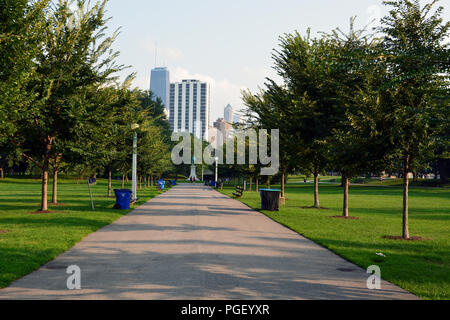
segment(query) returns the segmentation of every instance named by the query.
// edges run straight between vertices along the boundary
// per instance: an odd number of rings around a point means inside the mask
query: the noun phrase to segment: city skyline
[[[384,16],[387,11],[381,0],[355,0],[341,1],[325,0],[319,1],[289,0],[271,1],[267,0],[224,3],[216,1],[204,2],[187,2],[175,0],[170,2],[135,0],[128,2],[112,0],[107,4],[107,16],[113,16],[110,31],[122,26],[120,35],[114,44],[115,49],[121,51],[118,61],[127,65],[131,63],[134,66],[120,73],[122,79],[132,72],[137,72],[137,77],[133,85],[146,90],[150,81],[150,70],[156,67],[165,66],[169,68],[172,81],[181,81],[185,79],[197,79],[210,83],[211,89],[211,119],[216,119],[222,116],[224,107],[230,103],[237,112],[243,107],[240,90],[249,88],[252,92],[257,92],[259,87],[263,87],[266,77],[280,80],[272,68],[273,64],[271,57],[274,49],[278,48],[278,37],[297,30],[304,35],[310,26],[313,37],[322,32],[329,32],[338,27],[344,31],[349,30],[349,17],[358,16],[355,27],[362,27],[375,18]],[[446,10],[443,17],[449,20],[450,11]],[[157,46],[157,58],[154,57]]]
[[[154,95],[154,98],[160,98],[164,105],[168,115],[169,120],[171,115],[170,112],[171,108],[170,93],[172,81],[171,83],[170,78],[170,72],[167,67],[157,67],[150,70],[150,89]],[[228,103],[224,109],[223,119],[230,124],[241,122],[240,121],[241,118],[239,114],[234,113],[233,107]],[[214,119],[209,119],[208,127],[214,126]],[[180,81],[182,83],[190,81],[199,81],[197,80],[187,79],[183,79]],[[174,123],[171,123],[172,128]],[[209,114],[210,116],[210,109]]]

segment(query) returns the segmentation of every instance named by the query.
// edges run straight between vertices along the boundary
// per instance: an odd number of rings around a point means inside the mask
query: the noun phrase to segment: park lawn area
[[[374,185],[379,186],[395,186],[399,187],[403,186],[403,179],[385,179],[381,181],[377,178],[359,179],[362,182],[358,182],[358,184],[362,184],[374,186]],[[418,181],[413,181],[413,179],[409,179],[410,187],[440,187],[450,189],[450,183],[442,183],[438,180],[422,179],[418,179]]]
[[[58,188],[58,201],[64,205],[56,206],[49,205],[49,210],[55,213],[41,214],[34,214],[40,207],[40,180],[28,179],[7,178],[0,180],[0,288],[8,286],[11,282],[28,274],[72,247],[89,234],[111,223],[130,212],[132,210],[117,210],[113,209],[115,202],[114,191],[112,199],[107,197],[107,181],[99,179],[96,186],[91,186],[96,210],[92,212],[87,182],[78,184],[71,179],[59,179]],[[158,194],[155,187],[140,191],[138,186],[138,202],[132,207],[135,208]],[[113,181],[113,188],[121,189],[121,181]],[[49,200],[51,201],[52,187],[49,183]],[[131,182],[126,184],[125,188],[131,189]]]
[[[371,265],[380,265],[382,278],[395,284],[424,299],[450,299],[450,190],[446,188],[411,187],[409,195],[410,235],[423,237],[432,240],[420,241],[388,240],[382,236],[400,236],[402,232],[402,187],[350,186],[349,206],[351,215],[360,218],[356,220],[333,219],[331,216],[341,215],[343,196],[341,186],[321,185],[319,189],[321,206],[329,209],[319,209],[303,208],[313,204],[313,186],[299,184],[297,185],[288,185],[286,189],[286,202],[278,212],[261,211],[259,193],[246,191],[240,200],[250,207],[260,211],[269,217],[365,269]],[[231,186],[224,186],[223,193],[230,196],[235,189]],[[383,253],[386,257],[380,257],[375,253]]]

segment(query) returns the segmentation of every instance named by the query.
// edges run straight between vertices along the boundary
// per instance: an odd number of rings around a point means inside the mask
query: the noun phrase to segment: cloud
[[[169,69],[170,73],[170,78],[171,82],[181,82],[182,80],[191,79],[201,80],[202,81],[207,82],[212,86],[216,84],[216,80],[212,77],[211,76],[197,73],[192,73],[186,69],[179,67],[178,67],[174,69]]]

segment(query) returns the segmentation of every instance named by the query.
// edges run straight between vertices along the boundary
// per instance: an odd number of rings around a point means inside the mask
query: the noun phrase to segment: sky
[[[197,79],[211,83],[211,122],[222,116],[226,104],[231,104],[235,111],[242,109],[241,90],[248,89],[255,92],[264,86],[266,76],[281,83],[273,68],[272,54],[279,44],[279,37],[286,33],[298,32],[304,35],[309,27],[313,36],[321,32],[329,32],[338,27],[344,31],[348,30],[350,17],[357,16],[356,27],[362,27],[375,19],[374,26],[387,12],[387,8],[379,0],[230,0],[226,1],[212,0],[126,0],[109,0],[107,7],[107,15],[112,18],[108,25],[111,31],[121,26],[121,32],[113,47],[121,53],[117,61],[121,64],[133,66],[120,74],[122,78],[134,71],[138,74],[132,86],[149,90],[150,82],[150,70],[156,66],[167,66],[170,72],[170,81],[174,82],[186,79]],[[450,15],[450,0],[441,0],[440,5],[444,6],[444,19],[448,22]],[[157,53],[155,60],[155,46]]]

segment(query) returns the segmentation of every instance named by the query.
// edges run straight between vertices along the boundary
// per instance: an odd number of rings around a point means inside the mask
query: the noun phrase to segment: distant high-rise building
[[[189,132],[193,134],[198,138],[208,140],[208,134],[210,110],[210,88],[209,84],[198,80],[183,80],[182,82],[172,83],[170,85],[169,108],[169,119],[171,130],[175,132]]]
[[[156,97],[159,97],[162,101],[167,110],[168,108],[169,93],[170,79],[170,75],[168,69],[165,67],[159,67],[151,70],[150,90],[154,93]]]
[[[220,118],[216,120],[213,125],[214,127],[215,128],[221,131],[223,132],[221,133],[225,133],[226,130],[231,130],[233,129],[232,124],[228,122],[224,119],[222,118]]]
[[[208,136],[209,134],[208,141],[215,149],[219,145],[218,136],[218,129],[210,125],[208,131],[209,129]],[[220,145],[221,145],[224,143],[222,142]]]
[[[224,112],[224,118],[226,122],[231,123],[233,122],[233,109],[231,105],[229,104],[225,107]]]
[[[240,123],[241,122],[241,118],[240,115],[235,114],[233,117],[233,123],[236,124]]]

